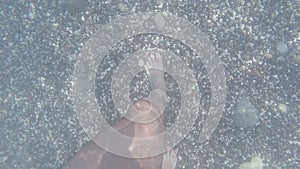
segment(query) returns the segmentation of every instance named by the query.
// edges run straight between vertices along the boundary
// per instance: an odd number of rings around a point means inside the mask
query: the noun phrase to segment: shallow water
[[[201,95],[197,117],[191,130],[187,135],[174,149],[178,150],[178,168],[236,168],[256,157],[261,158],[265,168],[296,168],[300,166],[299,156],[299,113],[300,82],[299,65],[300,61],[299,2],[295,1],[220,1],[172,1],[168,2],[158,1],[140,1],[122,2],[109,0],[86,2],[82,0],[61,0],[34,2],[0,1],[0,54],[0,105],[1,109],[0,120],[0,168],[58,168],[89,140],[74,109],[72,90],[74,79],[74,71],[79,54],[89,39],[93,37],[98,29],[122,16],[144,12],[167,12],[191,23],[205,35],[215,51],[217,58],[221,60],[226,78],[226,106],[217,127],[207,141],[203,143],[199,141],[203,125],[210,115],[208,111],[214,98],[210,70],[202,57],[215,58],[207,53],[207,48],[202,48],[201,53],[197,53],[188,43],[163,34],[147,33],[127,37],[112,45],[102,61],[92,79],[95,79],[95,90],[89,92],[94,93],[99,109],[103,112],[103,117],[111,124],[120,119],[121,113],[116,110],[111,93],[111,78],[118,66],[133,52],[149,48],[158,48],[169,52],[181,59],[193,71]],[[185,93],[180,93],[180,83],[171,74],[165,73],[165,77],[169,102],[164,112],[169,112],[164,125],[171,129],[175,121],[185,116],[180,116],[181,100]],[[149,94],[149,86],[145,72],[140,71],[128,84],[132,101]],[[154,22],[159,31],[163,31],[169,21],[157,14]],[[248,98],[241,103],[241,94]],[[194,41],[202,43],[201,37]],[[97,127],[93,122],[90,128]],[[238,115],[244,109],[246,113]],[[182,31],[178,29],[178,37]],[[183,70],[180,66],[175,70]],[[87,57],[86,62],[92,59]]]

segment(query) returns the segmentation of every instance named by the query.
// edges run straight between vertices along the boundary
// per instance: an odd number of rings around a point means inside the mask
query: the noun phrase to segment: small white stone
[[[265,56],[266,59],[271,59],[273,57],[272,54],[268,53],[266,53]]]
[[[281,103],[279,103],[278,107],[279,111],[283,113],[287,113],[287,106],[285,104]]]
[[[144,61],[143,60],[139,60],[138,63],[138,64],[140,67],[144,66]]]

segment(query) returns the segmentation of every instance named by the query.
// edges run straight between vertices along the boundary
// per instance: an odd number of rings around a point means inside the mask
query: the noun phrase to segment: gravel
[[[300,72],[299,61],[300,50],[299,35],[299,1],[216,1],[218,0],[195,2],[186,0],[174,1],[114,1],[110,0],[96,1],[68,0],[40,1],[6,1],[0,2],[0,54],[0,128],[0,168],[45,168],[54,169],[58,168],[89,140],[82,129],[73,109],[71,93],[72,74],[77,55],[87,40],[100,27],[119,17],[139,12],[168,11],[191,22],[209,37],[224,64],[228,90],[226,101],[226,108],[218,127],[209,141],[199,144],[198,139],[210,102],[210,82],[202,62],[196,60],[195,74],[199,76],[203,97],[201,104],[203,107],[194,127],[185,139],[177,145],[179,159],[177,168],[235,168],[257,156],[261,158],[265,168],[296,168],[300,166],[299,155],[299,131]],[[128,38],[112,47],[106,57],[110,58],[139,49],[155,46],[154,38],[162,41],[160,48],[172,51],[183,59],[196,55],[183,42],[160,35],[146,34]],[[175,112],[165,124],[170,127],[176,116],[180,96],[178,86],[172,77],[168,77],[168,93],[172,99],[167,108]],[[242,104],[252,115],[250,120],[242,116],[246,121],[237,125],[239,117],[231,118],[241,111],[241,93],[250,99]],[[112,107],[107,107],[107,120],[112,122],[119,117]],[[138,86],[138,81],[143,79],[142,75],[132,83],[132,88],[136,87],[139,93],[146,94],[148,89],[143,89],[143,85]],[[110,93],[98,90],[97,99],[104,99],[103,104],[110,101]],[[158,28],[163,29],[165,22],[158,14],[155,19]],[[111,63],[99,71],[108,72],[115,66]],[[106,80],[97,86],[108,85],[110,81]]]

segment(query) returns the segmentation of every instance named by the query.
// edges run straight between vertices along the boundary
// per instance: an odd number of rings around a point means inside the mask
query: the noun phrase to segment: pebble
[[[122,3],[119,3],[118,7],[120,11],[125,12],[127,12],[129,10],[126,4]]]
[[[156,27],[159,31],[163,31],[165,27],[165,20],[163,16],[159,13],[157,13],[154,17],[154,22],[156,26]]]
[[[279,111],[283,113],[287,113],[287,106],[285,104],[281,103],[279,103],[278,106]]]
[[[233,121],[233,125],[237,127],[242,128],[254,127],[259,121],[258,113],[256,108],[252,105],[248,98],[244,96],[243,98],[239,100],[236,110],[236,111],[232,118]]]
[[[144,61],[143,60],[139,60],[138,63],[138,64],[140,67],[144,66]]]
[[[276,44],[276,48],[277,52],[279,52],[281,54],[286,54],[289,50],[287,44],[286,44],[283,42],[279,42]]]
[[[88,6],[88,2],[85,0],[69,0],[67,3],[67,9],[71,14],[80,13],[78,12],[83,12],[86,8]]]
[[[265,54],[265,58],[269,60],[270,59],[274,56],[271,55],[273,54],[267,53]]]
[[[296,55],[293,57],[293,59],[294,61],[300,63],[300,54]]]
[[[262,159],[258,156],[253,158],[252,158],[250,162],[247,162],[240,164],[239,168],[242,169],[263,169],[263,164]]]

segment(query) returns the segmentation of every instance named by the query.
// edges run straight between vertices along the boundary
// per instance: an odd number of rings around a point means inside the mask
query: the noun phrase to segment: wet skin
[[[76,153],[74,157],[62,168],[65,169],[160,169],[162,165],[163,155],[158,155],[153,157],[145,158],[128,158],[119,156],[106,151],[99,146],[93,141],[91,141],[88,143]],[[161,118],[158,119],[149,123],[137,123],[129,120],[125,118],[123,118],[114,125],[113,128],[122,134],[135,138],[147,138],[158,134],[162,132],[164,128]],[[135,145],[134,141],[129,145],[123,144],[124,148],[125,149],[134,156],[134,153],[141,153],[136,151],[143,151],[142,153],[147,153],[145,149],[139,150],[139,145]],[[145,101],[139,101],[133,106],[138,110],[144,110],[150,107],[149,102]],[[156,145],[154,146],[163,146],[164,143],[162,139],[160,142],[156,140],[151,143]],[[98,138],[97,137],[94,139],[101,139],[100,137]]]
[[[94,141],[98,142],[103,138],[100,132],[97,136],[78,151],[73,158],[68,161],[63,167],[63,169],[162,169],[175,169],[177,160],[175,151],[170,150],[166,153],[153,156],[149,156],[154,149],[165,149],[165,142],[164,138],[150,140],[145,143],[138,142],[135,138],[149,138],[157,135],[163,132],[165,128],[163,121],[163,112],[167,101],[166,98],[166,90],[163,72],[163,59],[161,55],[149,52],[148,57],[149,59],[145,66],[152,90],[148,98],[145,98],[133,104],[124,117],[112,126],[115,130],[122,134],[132,138],[131,142],[119,145],[122,150],[124,150],[134,158],[129,158],[116,155],[109,152],[97,145]],[[146,158],[138,158],[142,156]]]

